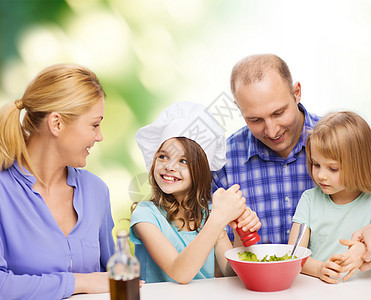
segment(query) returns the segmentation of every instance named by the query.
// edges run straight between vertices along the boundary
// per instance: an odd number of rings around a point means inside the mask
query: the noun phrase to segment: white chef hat
[[[156,152],[163,142],[174,137],[185,137],[190,139],[199,144],[206,154],[211,171],[219,170],[226,162],[225,151],[226,153],[226,146],[225,135],[223,130],[207,108],[200,104],[189,102],[176,102],[164,110],[152,124],[142,127],[135,136],[137,143],[143,154],[147,170],[150,170]]]

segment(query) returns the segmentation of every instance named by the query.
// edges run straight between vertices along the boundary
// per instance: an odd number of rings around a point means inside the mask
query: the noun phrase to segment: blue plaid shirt
[[[262,224],[259,234],[261,238],[261,243],[287,243],[292,223],[292,218],[301,195],[306,190],[312,188],[314,184],[306,169],[306,163],[305,142],[308,132],[315,126],[319,119],[316,115],[308,113],[300,103],[298,108],[305,113],[304,125],[298,142],[285,160],[254,137],[246,125],[227,139],[227,163],[221,170],[213,172],[213,192],[220,187],[227,189],[234,184],[239,184],[247,205],[256,212]],[[227,231],[229,238],[233,240],[233,232],[228,225]]]

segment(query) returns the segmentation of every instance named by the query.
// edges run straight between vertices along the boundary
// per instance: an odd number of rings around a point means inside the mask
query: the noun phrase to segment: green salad
[[[267,255],[260,260],[257,257],[253,252],[249,251],[244,251],[246,252],[240,252],[238,253],[239,257],[240,260],[244,261],[263,262],[282,261],[292,259],[292,256],[287,253],[284,255],[280,257],[279,257],[275,255],[272,256],[271,254],[268,259],[268,255]],[[293,258],[297,258],[296,256]]]

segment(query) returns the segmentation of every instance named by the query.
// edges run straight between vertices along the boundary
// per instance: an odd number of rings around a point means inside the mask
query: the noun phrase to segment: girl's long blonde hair
[[[185,219],[179,219],[184,223],[180,230],[185,226],[189,226],[189,229],[197,231],[201,229],[203,220],[207,220],[210,212],[208,206],[208,204],[211,199],[211,187],[212,177],[206,154],[200,146],[194,141],[184,137],[175,137],[182,144],[188,164],[192,182],[192,185],[185,200],[180,204],[171,194],[165,194],[157,184],[154,178],[154,168],[157,156],[157,154],[162,147],[162,144],[155,155],[149,175],[149,180],[152,186],[153,194],[151,200],[157,206],[165,211],[167,219],[170,223],[175,220],[175,219],[181,205],[185,212]],[[190,226],[191,221],[195,226]]]
[[[30,167],[30,172],[36,175],[32,167],[29,154],[27,150],[27,141],[30,136],[37,133],[43,119],[52,112],[56,112],[60,113],[64,121],[67,122],[89,110],[95,103],[104,98],[105,94],[99,81],[95,74],[91,71],[83,66],[72,64],[57,64],[49,67],[40,72],[28,85],[22,97],[13,103],[3,106],[0,110],[0,171],[8,168],[17,160],[21,168],[25,163]],[[25,113],[22,123],[20,121],[21,109],[25,109]]]
[[[354,112],[346,111],[341,112],[330,113],[321,118],[313,130],[309,135],[306,142],[306,149],[309,175],[313,178],[312,170],[313,162],[311,159],[311,147],[313,146],[325,157],[339,162],[340,170],[340,179],[345,188],[350,191],[359,191],[371,193],[371,130],[369,125],[364,119]]]

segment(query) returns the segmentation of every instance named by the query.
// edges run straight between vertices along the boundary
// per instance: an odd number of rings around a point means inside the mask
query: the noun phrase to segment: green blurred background
[[[175,101],[192,101],[202,103],[214,110],[226,103],[233,104],[229,88],[229,75],[234,62],[249,54],[270,52],[278,54],[289,64],[295,81],[300,81],[302,85],[302,102],[308,110],[321,115],[329,111],[344,109],[354,110],[371,122],[371,0],[350,1],[242,0],[190,0],[184,1],[166,0],[0,0],[0,105],[20,98],[26,85],[42,68],[56,63],[73,62],[87,66],[97,74],[107,94],[105,116],[102,126],[104,140],[92,149],[86,168],[101,177],[110,188],[115,229],[128,227],[129,209],[133,201],[140,201],[148,198],[150,191],[143,159],[133,137],[139,128],[153,121],[165,107]],[[245,124],[236,111],[228,117],[219,119],[227,136]]]

